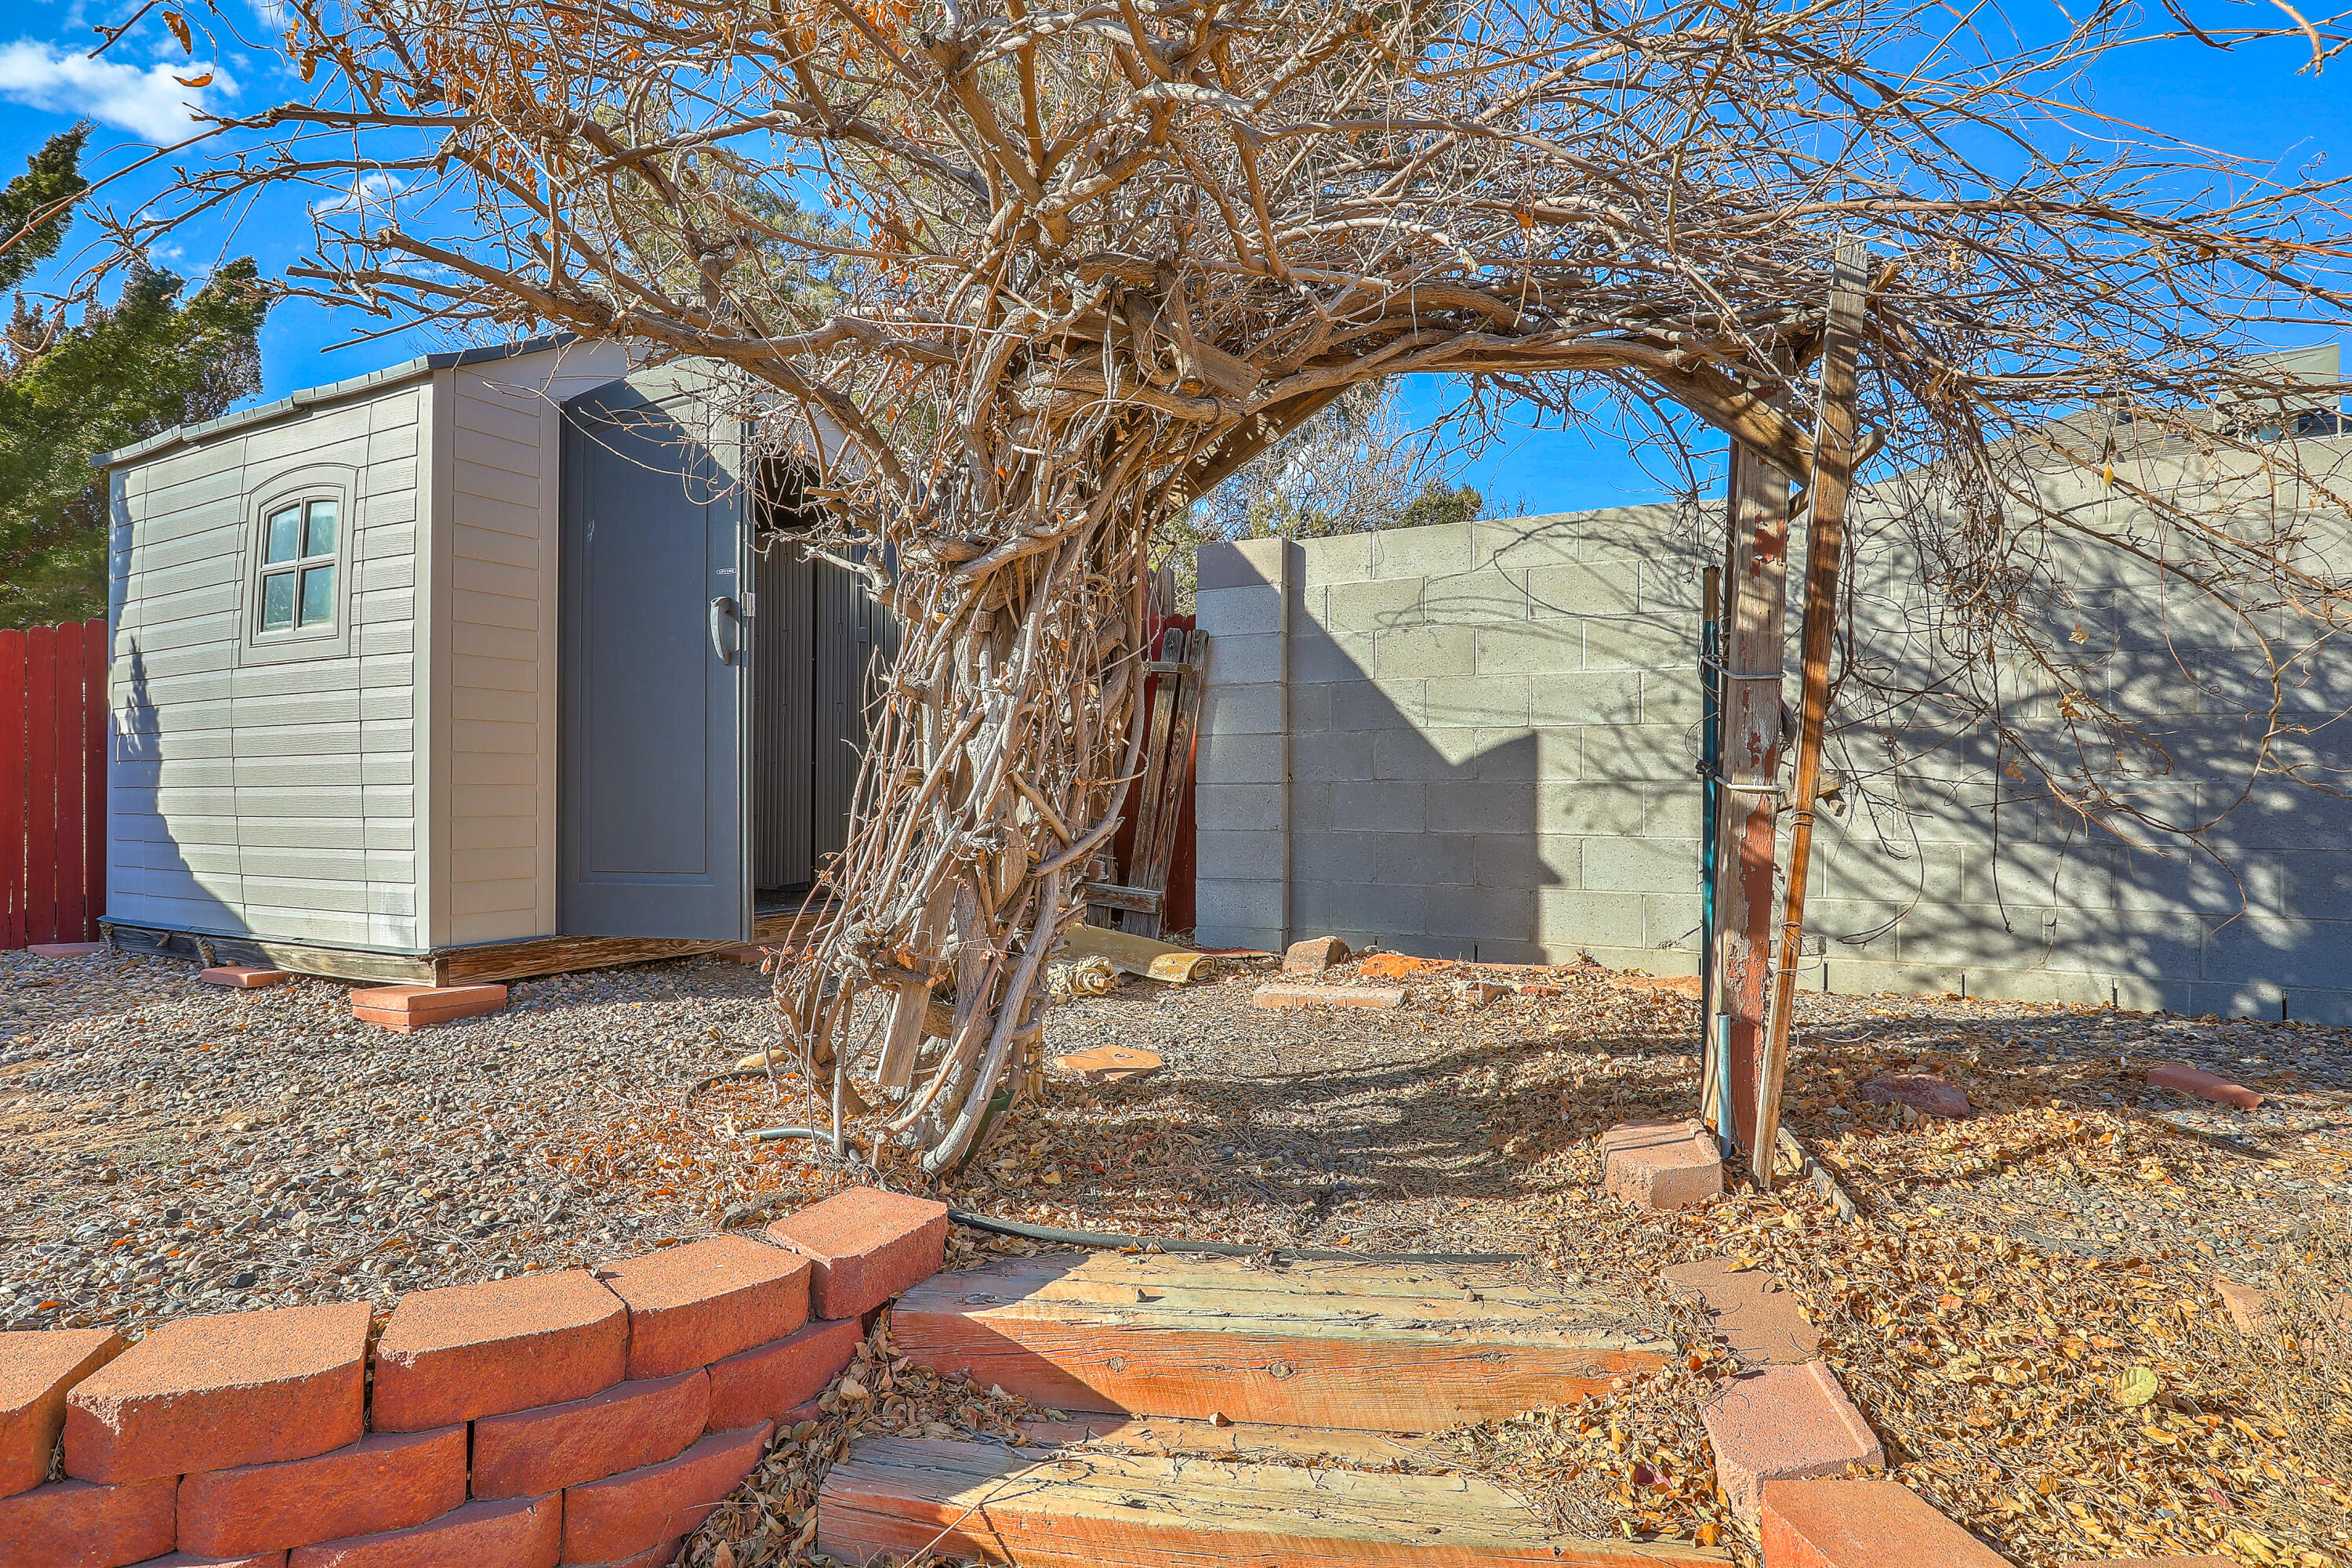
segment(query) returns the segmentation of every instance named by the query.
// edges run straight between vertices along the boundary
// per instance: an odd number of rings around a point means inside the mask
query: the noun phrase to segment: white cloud
[[[371,207],[379,207],[388,216],[394,199],[406,189],[406,183],[389,174],[378,173],[360,176],[347,192],[311,204],[312,216],[321,218],[351,213],[364,214]]]
[[[182,87],[176,76],[199,76],[205,68],[194,60],[155,65],[144,70],[123,61],[62,51],[38,41],[21,40],[0,46],[0,99],[58,114],[91,118],[163,145],[181,141],[194,131],[193,110],[212,110],[212,98],[232,96],[236,89],[227,74],[214,67],[214,80],[205,88]]]

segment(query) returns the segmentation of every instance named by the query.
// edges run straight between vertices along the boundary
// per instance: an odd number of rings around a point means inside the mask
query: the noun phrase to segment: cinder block
[[[1425,584],[1420,576],[1349,583],[1331,586],[1324,597],[1320,624],[1334,633],[1378,633],[1426,624],[1423,605]]]
[[[1256,830],[1280,830],[1284,826],[1285,792],[1279,784],[1236,784],[1195,785],[1194,817],[1200,828],[1213,831]]]
[[[733,1430],[780,1418],[796,1407],[816,1398],[849,1363],[863,1338],[857,1320],[816,1321],[783,1341],[743,1352],[714,1363],[708,1369],[710,1389],[707,1427],[713,1432]]]
[[[1462,675],[1472,671],[1477,639],[1485,634],[1482,629],[1465,625],[1434,625],[1377,630],[1373,637],[1373,672],[1383,681]]]
[[[1372,577],[1371,550],[1372,533],[1359,532],[1298,540],[1297,558],[1302,582],[1310,586],[1360,581]]]
[[[1578,559],[1581,541],[1577,514],[1560,513],[1525,518],[1496,520],[1480,519],[1472,521],[1474,565],[1497,565],[1508,570],[1524,571]]]
[[[173,1550],[177,1477],[163,1476],[112,1486],[72,1479],[43,1485],[0,1500],[0,1563],[10,1568],[111,1568],[142,1562]]]
[[[1476,945],[1479,957],[1499,963],[1499,944],[1529,942],[1535,930],[1535,900],[1533,891],[1474,886],[1432,887],[1426,894],[1425,929],[1430,936],[1458,939]]]
[[[1213,642],[1207,679],[1212,686],[1239,686],[1279,682],[1285,679],[1285,637],[1278,634],[1232,634]]]
[[[1278,633],[1282,625],[1282,605],[1280,593],[1272,587],[1253,585],[1202,590],[1196,593],[1196,624],[1213,637]]]
[[[200,983],[221,986],[247,989],[265,987],[288,983],[294,977],[290,972],[271,968],[224,965],[210,967],[200,971],[196,978]]]
[[[1476,780],[1433,788],[1428,795],[1428,826],[1433,833],[1459,832],[1491,834],[1533,831],[1537,822],[1537,786],[1534,781]]]
[[[937,1272],[942,1265],[948,1226],[948,1205],[906,1194],[854,1186],[771,1225],[765,1232],[768,1239],[811,1260],[811,1301],[814,1315],[827,1319],[856,1319]]]
[[[1533,680],[1529,677],[1518,675],[1476,676],[1465,674],[1429,679],[1423,689],[1423,721],[1432,726],[1523,727],[1531,721]]]
[[[1204,879],[1266,877],[1280,880],[1284,835],[1278,830],[1239,830],[1202,826],[1198,829],[1195,848],[1197,876]]]
[[[1552,677],[1575,674],[1583,668],[1581,621],[1544,620],[1516,623],[1496,623],[1476,627],[1467,656],[1449,662],[1448,668],[1427,670],[1429,674],[1528,675]]]
[[[2004,1568],[2006,1561],[1898,1482],[1880,1479],[1771,1480],[1764,1486],[1759,1534],[1768,1568]]]
[[[1201,877],[1195,887],[1196,939],[1204,945],[1221,947],[1278,948],[1283,942],[1284,892],[1277,868],[1270,876],[1263,874],[1245,879]]]
[[[1200,722],[1202,734],[1278,734],[1285,729],[1284,689],[1276,685],[1223,686],[1211,685],[1204,690]]]
[[[1372,568],[1380,578],[1448,574],[1469,572],[1473,563],[1473,527],[1466,522],[1379,531],[1372,535]]]
[[[1582,873],[1585,889],[1594,891],[1681,893],[1696,885],[1698,869],[1697,850],[1695,841],[1597,837],[1585,838],[1582,854]]]
[[[189,1475],[181,1483],[178,1497],[178,1545],[185,1551],[214,1558],[233,1558],[421,1524],[464,1504],[467,1487],[467,1432],[462,1425],[426,1433],[372,1433],[347,1447],[306,1459],[239,1467]]]
[[[1341,835],[1371,832],[1420,832],[1428,826],[1428,785],[1416,782],[1364,780],[1336,783],[1331,786],[1334,829]],[[1360,858],[1328,879],[1342,880],[1362,874],[1364,868]],[[1360,856],[1360,846],[1352,846],[1348,852]]]
[[[1799,1364],[1766,1366],[1743,1374],[1720,1386],[1701,1413],[1715,1456],[1717,1481],[1740,1516],[1753,1523],[1759,1519],[1767,1483],[1845,1474],[1849,1467],[1881,1468],[1885,1463],[1883,1447],[1824,1363],[1809,1360]]]
[[[1531,832],[1498,832],[1477,835],[1473,840],[1472,878],[1475,886],[1497,891],[1577,886],[1581,840],[1538,836]],[[1535,910],[1530,902],[1530,919]]]
[[[1529,605],[1526,574],[1494,565],[1425,579],[1422,611],[1431,623],[1476,626],[1502,622],[1521,622],[1528,617]]]
[[[67,1396],[73,1387],[123,1352],[126,1342],[110,1329],[0,1331],[0,1498],[29,1490],[46,1481],[53,1451],[65,1421]]]
[[[483,1416],[583,1399],[621,1382],[625,1373],[629,1331],[625,1305],[584,1270],[573,1269],[412,1293],[399,1301],[377,1344],[372,1420],[379,1430],[420,1430]]]
[[[364,1301],[205,1316],[168,1322],[81,1381],[68,1394],[64,1436],[67,1473],[79,1479],[113,1482],[310,1457],[352,1444],[362,1435],[364,1367],[370,1313]]]
[[[426,1523],[397,1531],[352,1537],[294,1549],[289,1555],[289,1568],[555,1568],[562,1542],[564,1499],[556,1494],[536,1499],[469,1502]]]
[[[1371,775],[1374,779],[1429,782],[1448,781],[1463,776],[1465,770],[1437,742],[1442,736],[1470,736],[1475,731],[1418,731],[1408,730],[1382,730],[1373,734],[1373,760]]]
[[[1202,545],[1196,552],[1196,592],[1235,587],[1265,586],[1285,581],[1284,542],[1275,539],[1239,542],[1215,542]]]
[[[1335,633],[1312,622],[1303,626],[1294,625],[1289,647],[1288,677],[1294,686],[1344,682],[1370,679],[1373,662],[1373,640],[1369,633]],[[1212,666],[1213,683],[1222,667]]]
[[[1196,777],[1200,783],[1237,784],[1281,784],[1286,773],[1285,742],[1281,735],[1206,733],[1200,738],[1196,756]]]
[[[808,1320],[810,1266],[807,1260],[743,1236],[721,1236],[604,1265],[596,1271],[598,1279],[627,1305],[629,1331],[627,1374],[632,1379],[664,1378],[785,1337]]]
[[[1582,668],[1677,669],[1695,667],[1698,647],[1698,626],[1696,617],[1685,616],[1648,616],[1618,619],[1587,619],[1578,623],[1583,631]]]
[[[1624,725],[1640,721],[1640,691],[1644,676],[1639,671],[1588,671],[1577,669],[1531,677],[1530,722],[1539,727],[1592,724]]]
[[[1603,1133],[1601,1140],[1605,1169],[1605,1188],[1611,1195],[1639,1207],[1660,1211],[1690,1207],[1719,1195],[1723,1189],[1721,1158],[1712,1134],[1696,1119],[1675,1121],[1650,1121],[1622,1124]]]
[[[1374,777],[1377,734],[1372,727],[1337,724],[1329,731],[1295,735],[1290,742],[1291,777],[1295,780],[1335,783],[1369,780]],[[1334,692],[1345,692],[1351,688],[1333,688]],[[1382,710],[1393,714],[1392,708]]]
[[[703,1434],[710,1415],[712,1379],[703,1368],[672,1376],[623,1383],[586,1399],[481,1418],[473,1423],[472,1494],[482,1499],[529,1498],[664,1460],[681,1453]]]
[[[568,1489],[562,1498],[562,1561],[568,1563],[613,1563],[692,1531],[757,1465],[773,1426],[765,1423],[740,1431],[712,1433],[673,1459]]]
[[[1630,561],[1563,564],[1535,568],[1528,573],[1529,614],[1537,619],[1631,616],[1641,610],[1640,567]]]

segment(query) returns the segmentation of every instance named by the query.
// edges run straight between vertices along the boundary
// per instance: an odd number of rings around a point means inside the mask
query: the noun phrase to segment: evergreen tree
[[[0,626],[19,626],[102,616],[107,597],[108,504],[103,483],[89,466],[90,457],[182,423],[214,417],[259,388],[257,331],[267,308],[251,259],[224,265],[203,289],[184,299],[184,281],[168,271],[134,266],[111,306],[88,303],[75,319],[64,304],[38,309],[19,294],[0,350]],[[78,168],[89,127],[81,125],[51,139],[0,195],[0,288],[13,288],[59,249],[70,221],[72,202],[87,185]]]

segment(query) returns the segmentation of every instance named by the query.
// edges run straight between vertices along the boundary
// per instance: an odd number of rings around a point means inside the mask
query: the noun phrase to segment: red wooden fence
[[[103,619],[0,632],[0,901],[5,901],[5,948],[96,940],[104,900],[108,638]]]

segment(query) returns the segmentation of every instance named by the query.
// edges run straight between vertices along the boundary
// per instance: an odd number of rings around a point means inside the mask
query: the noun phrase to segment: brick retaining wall
[[[940,1268],[948,1224],[943,1205],[855,1188],[769,1226],[764,1240],[727,1235],[590,1268],[550,1271],[406,1295],[379,1326],[363,1302],[193,1317],[163,1325],[134,1344],[104,1329],[0,1333],[0,1568],[553,1568],[559,1563],[656,1568],[758,1463],[781,1417],[816,1396],[847,1365],[862,1338],[861,1317]],[[47,1480],[61,1441],[64,1479]]]

